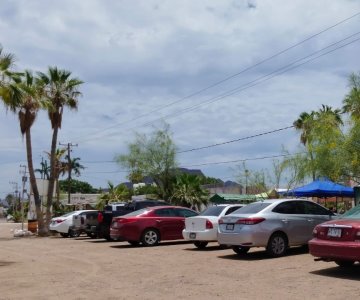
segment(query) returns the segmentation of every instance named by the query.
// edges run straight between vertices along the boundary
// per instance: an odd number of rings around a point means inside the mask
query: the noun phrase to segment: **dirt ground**
[[[269,259],[262,249],[251,250],[246,256],[239,257],[230,249],[219,249],[216,243],[212,243],[206,250],[196,250],[192,244],[182,242],[163,242],[159,246],[150,248],[140,247],[132,247],[125,242],[108,242],[101,240],[93,240],[84,236],[74,239],[55,236],[46,238],[32,237],[14,238],[11,230],[21,228],[21,224],[7,223],[0,220],[0,299],[168,299],[342,299],[360,297],[360,265],[348,270],[342,270],[333,263],[315,262],[312,257],[301,248],[292,248],[288,256],[276,259]]]

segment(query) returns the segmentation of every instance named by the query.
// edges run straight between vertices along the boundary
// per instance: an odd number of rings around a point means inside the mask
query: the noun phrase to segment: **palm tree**
[[[81,174],[81,170],[85,169],[85,167],[79,163],[80,159],[80,158],[77,157],[70,160],[70,167],[68,163],[67,164],[66,171],[69,172],[75,171],[74,172],[76,176],[80,176]],[[66,155],[65,158],[66,161],[68,161],[68,155]]]
[[[35,169],[35,172],[40,173],[41,177],[41,179],[44,179],[49,180],[49,174],[50,168],[47,162],[47,160],[45,160],[41,162],[40,165],[41,166],[40,169]]]
[[[301,143],[305,146],[309,142],[312,126],[314,121],[315,113],[313,110],[310,114],[306,112],[302,112],[297,120],[293,122],[293,126],[294,126],[296,130],[301,131],[300,139]]]
[[[293,122],[293,127],[294,125],[295,129],[301,132],[300,138],[300,142],[307,148],[310,158],[310,161],[313,162],[314,160],[313,153],[311,147],[311,133],[314,126],[316,113],[313,110],[310,114],[306,112],[302,112],[297,120]],[[312,170],[312,177],[314,181],[316,179],[316,175],[315,170]]]
[[[13,112],[15,112],[18,106],[22,102],[21,93],[16,84],[19,82],[22,75],[22,73],[13,72],[11,69],[13,66],[15,58],[12,54],[3,53],[3,49],[0,44],[0,97],[5,105],[6,109],[9,109]]]
[[[174,188],[174,192],[170,200],[176,204],[188,206],[200,210],[202,204],[207,204],[208,200],[208,193],[202,189],[200,184],[201,180],[199,176],[190,174],[183,173],[176,177],[176,182]]]
[[[78,98],[81,94],[78,88],[83,82],[76,78],[71,78],[71,72],[64,70],[60,70],[56,67],[49,67],[47,74],[39,72],[38,75],[39,76],[38,81],[42,88],[42,96],[51,104],[48,109],[48,115],[51,122],[53,133],[52,137],[50,161],[50,177],[47,196],[47,203],[46,220],[48,225],[51,218],[51,209],[54,185],[56,178],[55,176],[56,172],[56,166],[55,162],[56,156],[56,150],[58,131],[61,127],[64,108],[65,107],[76,110],[78,102]]]
[[[339,128],[343,123],[341,116],[341,112],[342,113],[340,109],[332,109],[332,107],[327,105],[322,104],[322,108],[317,112],[316,113],[315,112],[317,121],[324,121],[329,125],[334,128]]]
[[[349,86],[351,90],[350,89],[349,95],[348,93],[343,101],[343,111],[346,113],[350,113],[351,118],[355,121],[360,121],[360,73],[358,74],[352,73],[349,78]]]
[[[120,184],[116,186],[112,183],[113,182],[108,181],[108,192],[100,196],[96,204],[96,209],[101,210],[103,210],[105,206],[109,203],[129,200],[131,197],[131,191],[124,184]]]
[[[38,231],[39,235],[46,235],[48,231],[47,227],[44,223],[41,206],[41,200],[37,186],[35,175],[35,170],[34,170],[32,154],[31,132],[31,128],[37,116],[38,110],[45,105],[39,99],[39,91],[32,74],[30,71],[25,71],[24,77],[18,85],[19,88],[22,93],[22,101],[18,108],[18,114],[20,125],[22,135],[25,135],[26,145],[27,159],[30,181],[33,193],[39,229]]]

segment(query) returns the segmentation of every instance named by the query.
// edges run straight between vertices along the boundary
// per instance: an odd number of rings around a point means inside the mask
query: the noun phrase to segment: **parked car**
[[[333,218],[334,213],[322,206],[311,201],[298,199],[276,199],[252,203],[237,210],[231,214],[220,218],[218,230],[218,243],[232,246],[234,252],[240,254],[247,253],[251,247],[265,247],[269,255],[275,257],[284,255],[289,246],[306,245],[312,237],[312,232],[315,226]]]
[[[205,248],[209,242],[213,241],[217,241],[218,227],[218,220],[223,216],[227,215],[244,206],[244,204],[234,204],[230,205],[226,204],[221,204],[208,207],[197,216],[188,218],[185,221],[185,227],[182,233],[185,240],[193,241],[195,246],[200,249]]]
[[[133,212],[121,217],[115,217],[112,222],[110,233],[111,238],[115,240],[127,241],[132,245],[137,245],[141,242],[145,246],[153,246],[158,244],[160,240],[172,240],[183,239],[182,232],[185,225],[185,218],[198,215],[198,213],[188,208],[172,206],[159,206],[155,207],[149,207]]]
[[[73,226],[71,230],[78,235],[79,235],[84,232],[90,237],[92,238],[96,238],[97,237],[96,232],[97,231],[93,230],[98,224],[98,211],[94,210],[95,211],[87,211],[82,213],[78,215],[73,215]]]
[[[313,231],[314,238],[309,243],[309,250],[312,255],[319,258],[315,260],[332,261],[342,267],[352,266],[356,261],[360,263],[360,205],[353,208],[342,215],[336,220],[329,221],[316,226]]]
[[[86,213],[90,211],[94,211],[97,212],[94,210],[78,210],[76,211],[70,212],[64,215],[57,217],[51,219],[51,222],[49,227],[50,231],[57,232],[63,237],[71,237],[78,236],[78,232],[74,231],[73,228],[74,224],[73,220],[73,216],[80,215]]]

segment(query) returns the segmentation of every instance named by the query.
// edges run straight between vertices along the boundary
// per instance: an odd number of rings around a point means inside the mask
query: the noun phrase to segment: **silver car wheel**
[[[266,249],[267,249],[268,254],[273,257],[278,257],[284,255],[287,249],[288,244],[287,242],[287,238],[285,234],[278,232],[280,233],[274,233],[270,238]]]
[[[272,246],[271,244],[272,249],[275,254],[280,254],[284,252],[285,246],[285,242],[283,238],[279,236],[276,236],[272,241]]]
[[[146,246],[152,246],[156,245],[159,241],[159,235],[157,231],[150,229],[149,229],[145,231],[142,238],[142,243]]]

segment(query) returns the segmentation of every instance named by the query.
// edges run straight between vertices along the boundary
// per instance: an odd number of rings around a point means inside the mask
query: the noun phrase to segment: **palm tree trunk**
[[[43,216],[41,208],[41,201],[36,181],[34,169],[33,165],[32,154],[31,133],[30,128],[29,127],[26,131],[26,142],[27,158],[29,174],[31,187],[33,192],[35,205],[38,224],[38,233],[40,236],[47,235],[48,231],[48,227],[44,224]]]
[[[58,126],[55,126],[53,130],[50,159],[50,177],[49,181],[47,197],[46,214],[46,223],[47,227],[49,226],[51,218],[51,212],[53,196],[54,186],[56,178],[55,162],[56,156],[55,158],[57,140],[58,130]]]

